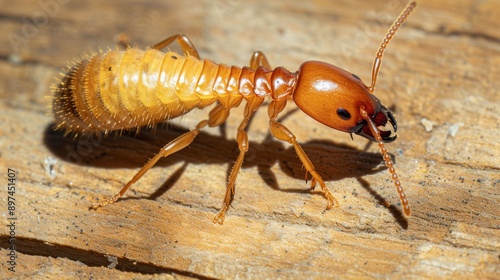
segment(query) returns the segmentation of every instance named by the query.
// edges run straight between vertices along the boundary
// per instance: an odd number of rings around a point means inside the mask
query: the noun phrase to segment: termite
[[[125,50],[112,50],[84,58],[73,66],[54,87],[53,111],[56,121],[56,129],[64,129],[68,133],[84,135],[136,129],[144,126],[153,127],[158,123],[183,115],[195,108],[203,108],[217,102],[207,118],[199,122],[195,128],[168,143],[152,158],[139,171],[117,194],[101,202],[92,204],[91,208],[95,209],[115,202],[159,160],[181,150],[190,144],[204,127],[218,126],[225,122],[232,108],[239,106],[242,101],[246,101],[243,119],[238,128],[236,138],[239,149],[239,155],[230,173],[221,209],[212,222],[222,224],[235,191],[235,181],[249,147],[246,127],[252,115],[261,105],[266,97],[271,98],[268,109],[270,132],[275,138],[292,144],[307,173],[312,175],[311,190],[319,183],[327,202],[327,209],[340,205],[324,182],[290,130],[277,121],[278,114],[285,108],[288,99],[292,99],[303,112],[324,125],[351,134],[356,134],[378,143],[381,153],[397,191],[405,216],[411,216],[410,207],[384,143],[393,142],[396,138],[397,123],[391,112],[373,95],[384,51],[396,32],[416,5],[415,1],[410,2],[395,21],[381,43],[372,66],[371,84],[367,87],[359,77],[333,65],[317,61],[306,61],[293,73],[282,67],[272,69],[265,55],[257,51],[251,57],[250,66],[240,67],[214,63],[210,60],[201,60],[196,49],[189,38],[184,35],[174,35],[144,50],[129,47]],[[176,41],[182,49],[183,55],[169,51],[165,53],[159,51]],[[385,130],[388,123],[393,127]]]

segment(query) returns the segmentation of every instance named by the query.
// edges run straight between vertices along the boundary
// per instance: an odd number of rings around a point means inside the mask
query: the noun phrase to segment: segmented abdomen
[[[154,49],[144,51],[133,48],[124,51],[109,51],[83,60],[72,68],[56,87],[53,108],[57,127],[74,133],[92,133],[102,131],[106,132],[153,125],[160,122],[182,115],[194,108],[202,108],[219,100],[225,107],[230,108],[241,101],[245,94],[241,92],[240,81],[244,75],[251,76],[252,95],[254,71],[215,63],[209,60],[199,60],[193,57],[185,57],[172,52],[164,53]]]

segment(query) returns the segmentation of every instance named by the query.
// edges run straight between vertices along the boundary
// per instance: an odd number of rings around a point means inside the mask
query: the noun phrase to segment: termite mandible
[[[317,61],[305,61],[294,74],[281,66],[272,70],[264,53],[256,52],[251,56],[250,67],[229,66],[206,60],[201,60],[195,47],[186,35],[174,35],[144,50],[129,47],[125,50],[112,50],[82,59],[71,67],[64,76],[54,87],[53,111],[57,128],[76,135],[85,135],[135,129],[144,126],[153,127],[158,123],[183,115],[195,108],[203,108],[217,102],[207,118],[199,122],[194,129],[169,142],[115,195],[99,203],[95,203],[90,207],[95,209],[116,201],[162,157],[166,157],[187,147],[205,126],[220,126],[228,117],[231,110],[245,100],[244,118],[238,128],[236,138],[240,152],[230,174],[221,210],[212,222],[222,224],[235,191],[235,181],[249,146],[248,137],[245,129],[252,115],[261,105],[266,97],[272,98],[268,108],[270,132],[275,138],[292,144],[307,173],[312,174],[311,189],[319,184],[328,202],[327,209],[340,204],[329,190],[292,133],[282,124],[276,120],[290,96],[300,109],[319,122],[332,128],[352,134],[357,134],[378,143],[381,153],[398,193],[405,215],[410,217],[411,211],[408,202],[384,143],[391,142],[396,139],[391,130],[379,130],[390,122],[395,133],[398,126],[392,114],[373,94],[381,64],[384,51],[396,32],[416,5],[411,1],[390,28],[382,42],[373,62],[370,85],[366,86],[359,77],[333,65]],[[166,53],[159,51],[175,41],[179,44],[184,56],[170,51]]]

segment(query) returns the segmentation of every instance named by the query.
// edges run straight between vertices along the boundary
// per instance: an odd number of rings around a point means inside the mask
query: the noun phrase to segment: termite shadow
[[[171,124],[166,128],[157,128],[155,132],[144,128],[138,135],[134,132],[125,132],[121,135],[113,134],[107,136],[99,135],[93,135],[76,138],[69,136],[64,136],[63,132],[52,130],[53,123],[46,128],[44,135],[44,144],[57,157],[62,160],[85,166],[108,168],[127,168],[136,169],[141,167],[168,142],[188,131],[182,127]],[[317,140],[300,143],[315,166],[317,171],[325,181],[335,181],[351,177],[357,178],[363,188],[376,198],[381,205],[386,205],[385,200],[365,181],[360,177],[385,170],[380,154],[360,151],[349,146],[336,143],[330,140]],[[299,180],[305,181],[305,171],[292,146],[287,143],[269,137],[261,142],[249,141],[250,148],[246,155],[242,168],[257,167],[259,174],[265,183],[273,189],[285,192],[304,193],[311,193],[307,184],[297,184],[297,187],[289,188],[280,187],[277,178],[271,169],[277,162],[285,174]],[[155,166],[168,167],[181,162],[185,163],[154,193],[148,197],[154,200],[169,190],[182,175],[188,164],[227,164],[229,173],[239,152],[237,144],[234,138],[227,139],[223,136],[215,136],[202,131],[189,147],[160,160]],[[394,207],[389,210],[398,222],[403,220],[401,212]],[[323,195],[318,186],[313,193]]]

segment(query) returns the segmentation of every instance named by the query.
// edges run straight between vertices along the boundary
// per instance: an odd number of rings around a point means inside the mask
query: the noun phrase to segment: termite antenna
[[[410,2],[403,11],[398,18],[393,24],[386,35],[382,42],[378,51],[372,67],[372,80],[371,84],[368,88],[369,93],[373,93],[377,79],[378,74],[380,69],[383,54],[387,46],[390,41],[394,36],[399,27],[403,24],[407,17],[411,12],[416,5],[416,2]]]
[[[360,111],[362,117],[367,123],[369,127],[372,134],[376,140],[379,146],[381,154],[390,173],[395,186],[399,196],[400,201],[401,201],[404,213],[408,218],[411,214],[409,204],[394,167],[391,158],[386,149],[381,137],[378,129],[374,122],[371,119],[363,106],[361,106]]]

